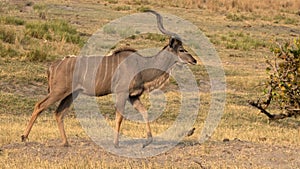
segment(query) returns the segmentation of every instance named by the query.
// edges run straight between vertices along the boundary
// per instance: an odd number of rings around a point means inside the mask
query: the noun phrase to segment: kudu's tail
[[[48,85],[48,90],[47,88],[48,92],[49,94],[50,92],[50,86],[52,78],[51,77],[51,71],[49,67],[47,71]]]

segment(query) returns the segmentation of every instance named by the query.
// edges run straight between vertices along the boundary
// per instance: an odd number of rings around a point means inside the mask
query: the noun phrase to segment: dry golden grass
[[[114,2],[136,5],[146,5],[144,6],[150,5],[148,6],[155,5],[161,7],[177,7],[189,9],[196,9],[198,8],[203,9],[207,9],[215,11],[228,10],[242,11],[249,12],[265,10],[299,10],[300,8],[300,2],[296,0],[288,0],[284,1],[272,0],[215,0],[211,1],[205,0],[165,0],[167,1],[151,0],[146,1],[140,0],[131,1],[125,0],[115,0],[117,1],[110,0],[106,0],[106,2],[114,4]]]

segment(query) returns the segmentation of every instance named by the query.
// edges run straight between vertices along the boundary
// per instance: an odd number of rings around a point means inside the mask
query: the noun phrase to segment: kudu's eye
[[[183,49],[179,49],[179,52],[185,52],[187,51]]]

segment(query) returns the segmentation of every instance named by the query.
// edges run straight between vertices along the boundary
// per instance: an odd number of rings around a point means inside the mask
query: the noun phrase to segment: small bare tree
[[[267,79],[265,91],[266,101],[259,100],[255,101],[250,101],[249,104],[259,109],[263,114],[267,115],[270,120],[274,120],[281,119],[288,117],[295,117],[300,115],[300,38],[293,41],[282,45],[278,44],[277,47],[273,48],[272,51],[275,55],[266,61],[268,65],[266,70],[270,77]],[[283,112],[279,114],[272,114],[267,111],[268,106],[272,103],[276,107]]]

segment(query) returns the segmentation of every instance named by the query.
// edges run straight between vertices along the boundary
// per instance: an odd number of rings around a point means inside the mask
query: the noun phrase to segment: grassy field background
[[[277,1],[273,0],[216,0],[212,1],[198,0],[189,0],[185,1],[173,0],[162,1],[156,0],[138,0],[70,1],[47,0],[43,1],[0,1],[0,131],[0,166],[4,168],[67,168],[168,168],[196,167],[219,168],[273,168],[276,160],[286,156],[272,156],[272,153],[283,154],[287,153],[290,158],[283,162],[283,167],[290,168],[297,166],[300,146],[300,123],[299,118],[291,118],[273,122],[269,122],[266,117],[248,105],[248,100],[256,100],[262,93],[264,79],[268,76],[265,72],[265,57],[271,56],[270,48],[277,43],[282,43],[300,37],[300,1],[296,0]],[[209,83],[207,72],[201,63],[190,67],[199,82],[201,102],[201,107],[195,124],[196,132],[193,136],[187,138],[173,150],[161,156],[141,160],[119,157],[108,153],[92,144],[76,118],[75,113],[71,110],[65,119],[66,132],[73,145],[71,149],[81,149],[73,156],[67,153],[72,150],[58,147],[60,139],[55,119],[53,117],[54,106],[45,111],[38,119],[29,137],[29,145],[20,144],[20,138],[32,112],[35,102],[47,95],[47,80],[46,71],[51,62],[67,55],[77,55],[84,44],[93,33],[107,23],[122,16],[139,12],[148,8],[164,13],[169,13],[190,21],[195,25],[199,27],[215,46],[223,63],[226,76],[226,105],[224,114],[218,127],[208,142],[197,146],[184,146],[185,144],[197,141],[210,104]],[[178,112],[178,99],[180,94],[176,89],[176,84],[171,80],[170,84],[165,89],[168,105],[163,115],[152,123],[154,136],[162,132],[172,124]],[[124,40],[117,47],[128,44],[135,49],[141,49],[151,47],[163,47],[169,38],[159,35],[146,34]],[[144,137],[145,133],[144,125],[126,120],[122,126],[122,133],[129,136]],[[101,104],[101,110],[110,123],[114,124],[114,110],[110,95],[98,99]],[[262,154],[261,158],[266,158],[267,163],[247,163],[254,155],[264,150],[270,154]],[[241,151],[250,147],[251,151],[239,154],[233,158],[223,155],[228,151]],[[37,149],[45,150],[54,156],[44,158]],[[96,156],[90,155],[87,150],[97,151]],[[200,164],[194,159],[198,157],[202,160]],[[142,98],[147,103],[147,95]],[[229,144],[222,141],[229,139]],[[236,150],[235,147],[241,147],[241,150]],[[135,128],[142,128],[138,132]]]

